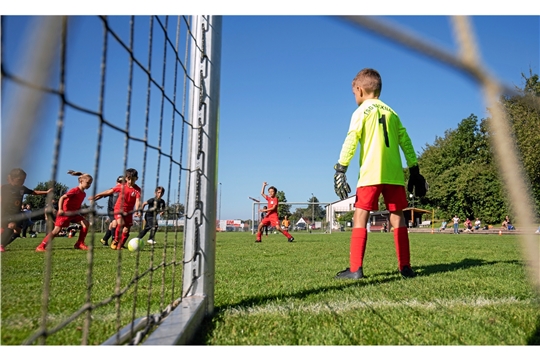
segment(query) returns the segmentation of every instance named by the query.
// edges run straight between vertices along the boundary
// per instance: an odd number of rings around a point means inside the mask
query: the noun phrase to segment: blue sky
[[[322,203],[338,200],[333,190],[333,166],[336,162],[349,124],[350,117],[356,106],[351,89],[351,81],[359,70],[368,66],[379,70],[383,79],[382,99],[396,110],[408,131],[417,152],[473,113],[483,119],[487,114],[480,89],[472,80],[454,70],[378,37],[339,18],[315,14],[311,15],[278,16],[227,15],[223,18],[220,115],[219,174],[222,219],[251,219],[251,201],[248,196],[258,197],[262,182],[266,181],[284,192],[289,202],[305,202],[314,194]],[[521,73],[539,73],[540,21],[538,16],[473,16],[471,20],[482,59],[491,73],[510,86],[523,86]],[[448,16],[407,16],[382,17],[412,31],[451,52],[458,50]],[[71,187],[76,186],[76,179],[64,173],[69,167],[91,172],[94,161],[94,152],[82,156],[80,151],[72,151],[61,162],[59,181]],[[46,158],[52,148],[52,138],[34,144],[44,150],[34,161],[26,183],[31,188],[50,176]],[[100,171],[110,179],[116,178],[122,158]],[[358,170],[356,155],[348,171],[349,182],[354,185]],[[96,130],[91,126],[81,129],[66,128],[66,137],[78,132],[91,134]],[[90,55],[94,42],[91,34],[85,34],[84,44]],[[145,187],[144,199],[153,196],[154,184]],[[104,190],[113,184],[100,180],[98,191]],[[125,91],[118,95],[125,104]],[[86,69],[90,73],[99,69]],[[145,111],[143,107],[132,111]]]

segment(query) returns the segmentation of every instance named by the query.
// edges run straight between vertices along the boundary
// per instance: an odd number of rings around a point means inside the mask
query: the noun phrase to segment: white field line
[[[461,299],[439,299],[431,301],[423,302],[415,300],[405,301],[391,301],[387,300],[373,301],[368,300],[364,301],[355,299],[303,305],[304,304],[271,305],[251,307],[230,308],[225,310],[224,313],[231,316],[244,315],[272,314],[277,315],[281,314],[285,315],[291,312],[298,312],[314,314],[329,312],[342,312],[357,309],[408,308],[412,308],[430,310],[440,308],[460,308],[464,307],[475,308],[490,306],[514,304],[528,305],[536,302],[532,299],[520,300],[513,297],[497,299],[489,299],[481,298]]]

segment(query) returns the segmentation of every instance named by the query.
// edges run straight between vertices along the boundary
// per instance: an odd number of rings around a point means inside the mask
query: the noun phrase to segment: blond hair
[[[353,80],[352,85],[353,87],[357,86],[361,87],[368,93],[373,94],[378,97],[382,90],[382,79],[380,75],[376,70],[369,68],[365,68],[358,72]]]
[[[72,170],[68,170],[68,172],[67,173],[74,176],[78,176],[78,181],[81,182],[83,178],[84,179],[93,180],[92,176],[90,174],[77,171]]]

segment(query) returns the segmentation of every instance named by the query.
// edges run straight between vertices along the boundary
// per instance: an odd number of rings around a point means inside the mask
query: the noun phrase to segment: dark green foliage
[[[491,153],[486,128],[484,120],[479,123],[476,116],[472,115],[460,122],[456,130],[446,130],[444,138],[436,138],[434,145],[428,145],[419,158],[420,168],[430,185],[430,189],[426,196],[419,200],[420,206],[438,209],[437,217],[448,219],[456,214],[462,218],[468,217],[472,218],[479,217],[486,223],[498,223],[507,213],[501,183]]]
[[[278,209],[278,213],[279,219],[282,219],[286,216],[290,216],[291,215],[290,210],[291,205],[287,205],[287,200],[283,191],[277,191],[276,196],[277,197],[279,202]]]
[[[538,155],[538,145],[540,141],[540,84],[538,75],[530,73],[530,77],[522,76],[525,82],[524,90],[519,90],[520,95],[502,97],[501,102],[506,110],[511,123],[514,137],[517,143],[517,147],[520,154],[526,178],[532,191],[537,211],[540,209],[540,163]]]
[[[47,201],[48,195],[27,195],[24,199],[24,203],[30,204],[33,211],[44,209]],[[53,197],[57,200],[64,194],[69,190],[68,186],[58,182],[54,184],[54,193]],[[46,182],[41,182],[32,190],[47,190],[53,186],[51,181]],[[34,220],[40,220],[44,219],[44,215],[33,216]],[[77,185],[73,185],[74,188]]]
[[[448,219],[457,214],[462,219],[468,217],[472,219],[478,217],[485,223],[500,223],[505,215],[511,215],[512,210],[507,198],[494,154],[491,147],[491,135],[488,129],[490,118],[479,120],[473,113],[467,118],[462,120],[456,129],[448,129],[442,137],[437,137],[432,145],[427,144],[419,157],[420,172],[425,176],[430,185],[430,189],[426,196],[418,200],[418,206],[436,210],[436,217],[440,219]],[[501,98],[501,102],[506,110],[514,133],[507,135],[515,138],[522,161],[526,178],[530,185],[531,192],[538,212],[540,208],[540,164],[536,147],[540,142],[540,110],[538,110],[540,89],[539,76],[531,74],[528,78],[523,75],[525,86],[519,95]]]

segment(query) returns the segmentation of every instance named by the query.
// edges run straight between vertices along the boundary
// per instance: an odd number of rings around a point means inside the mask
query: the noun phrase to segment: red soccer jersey
[[[65,195],[66,197],[63,202],[62,210],[66,212],[71,211],[76,211],[80,210],[82,204],[87,194],[78,187],[76,187],[69,190]]]
[[[140,199],[141,193],[141,188],[137,185],[133,185],[133,187],[130,187],[124,184],[117,184],[114,188],[113,187],[114,191],[119,193],[119,195],[116,203],[114,209],[115,212],[131,212],[135,205],[137,199]]]
[[[265,199],[267,200],[268,204],[267,203],[267,208],[270,209],[276,206],[275,209],[267,212],[267,217],[269,217],[272,215],[277,215],[277,211],[278,199],[277,197],[272,198],[272,197],[265,195]]]

